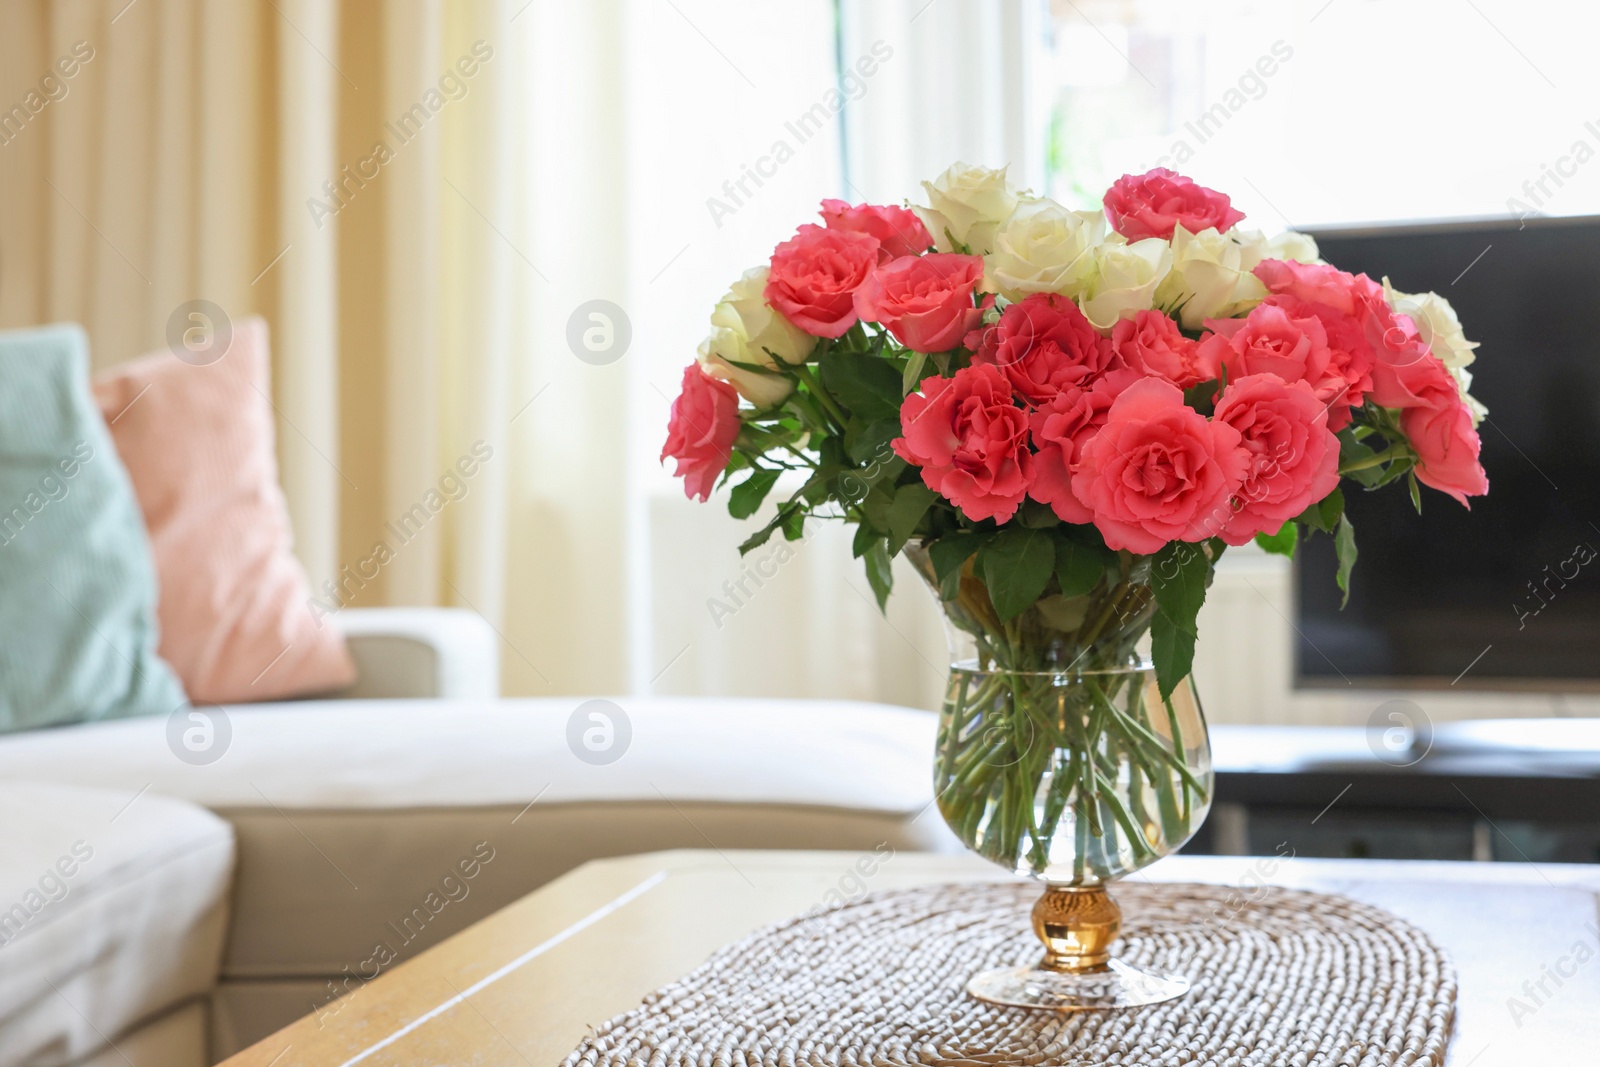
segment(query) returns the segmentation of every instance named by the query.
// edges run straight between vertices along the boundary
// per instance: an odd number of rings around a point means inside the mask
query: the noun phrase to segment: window
[[[1164,164],[1228,193],[1264,231],[1350,222],[1505,215],[1525,210],[1557,215],[1600,214],[1600,111],[1583,107],[1600,99],[1600,68],[1588,53],[1600,27],[1600,11],[1587,4],[1493,0],[1355,0],[1211,0],[1186,3],[1163,0],[1045,0],[1046,15],[1036,42],[1032,96],[1046,132],[1045,193],[1075,206],[1085,206],[1118,175]]]

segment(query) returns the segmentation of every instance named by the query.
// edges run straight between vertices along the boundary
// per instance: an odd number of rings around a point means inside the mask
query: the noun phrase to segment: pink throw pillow
[[[236,323],[226,354],[214,363],[193,365],[164,350],[96,375],[94,391],[145,518],[156,563],[158,590],[159,654],[175,669],[192,701],[210,703],[258,701],[329,692],[354,682],[356,672],[339,628],[316,620],[307,606],[311,593],[305,571],[292,553],[291,527],[276,471],[266,323],[257,317]]]

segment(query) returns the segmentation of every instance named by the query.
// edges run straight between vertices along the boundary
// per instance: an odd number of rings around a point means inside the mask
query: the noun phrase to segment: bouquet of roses
[[[730,513],[751,517],[784,472],[803,467],[810,476],[740,550],[749,551],[778,532],[797,540],[808,517],[832,516],[859,523],[855,549],[881,602],[890,589],[889,560],[910,542],[930,548],[940,585],[974,555],[1002,621],[1039,599],[1053,579],[1080,595],[1098,568],[1125,565],[1130,554],[1173,557],[1155,576],[1208,567],[1223,547],[1255,539],[1268,550],[1290,554],[1301,530],[1335,533],[1343,588],[1356,551],[1339,484],[1341,474],[1370,489],[1405,478],[1416,501],[1418,481],[1460,499],[1487,492],[1475,428],[1484,410],[1467,393],[1472,351],[1448,302],[1434,294],[1408,295],[1320,262],[1312,239],[1292,232],[1270,241],[1244,228],[1228,197],[1164,169],[1122,178],[1106,193],[1103,212],[1076,211],[1013,191],[1000,171],[957,165],[926,187],[929,205],[907,209],[823,201],[822,225],[808,224],[737,282],[712,315],[713,331],[684,375],[663,456],[675,458],[688,495],[706,500],[717,478],[744,476],[729,495]],[[1198,596],[1155,618],[1191,635]],[[1174,682],[1188,672],[1180,641],[1167,641],[1154,654],[1177,653],[1163,674]]]
[[[718,481],[734,481],[727,506],[735,518],[750,518],[788,471],[804,477],[741,551],[764,544],[776,531],[798,540],[808,519],[830,517],[858,524],[853,548],[881,605],[891,589],[891,560],[904,550],[986,667],[1015,673],[1125,662],[1146,630],[1163,700],[1190,673],[1199,607],[1221,551],[1253,540],[1269,551],[1291,555],[1301,535],[1332,535],[1345,594],[1356,550],[1340,479],[1371,490],[1403,479],[1420,509],[1419,482],[1460,500],[1487,492],[1475,428],[1484,411],[1468,393],[1473,353],[1448,302],[1434,294],[1411,295],[1321,262],[1311,238],[1291,232],[1269,240],[1245,227],[1228,197],[1163,168],[1118,180],[1098,211],[1077,211],[1012,189],[1001,171],[957,164],[926,188],[926,207],[821,204],[822,225],[806,224],[725,294],[673,408],[666,448],[690,496],[706,500]]]

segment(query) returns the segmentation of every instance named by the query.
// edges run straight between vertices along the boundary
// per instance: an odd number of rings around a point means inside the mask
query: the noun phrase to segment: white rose
[[[1435,293],[1407,294],[1394,289],[1386,276],[1383,285],[1386,300],[1396,312],[1410,317],[1416,326],[1419,336],[1440,359],[1455,379],[1460,396],[1472,415],[1473,425],[1477,426],[1488,413],[1488,409],[1469,393],[1472,376],[1465,368],[1474,361],[1478,343],[1467,340],[1457,314],[1447,300]]]
[[[996,170],[957,162],[933,182],[922,182],[930,203],[925,207],[912,207],[933,238],[937,251],[947,253],[955,250],[952,242],[966,246],[972,254],[984,254],[991,250],[996,227],[1011,214],[1017,203],[1017,195],[1007,182],[1005,166]]]
[[[722,327],[715,327],[698,348],[698,361],[707,374],[730,384],[747,400],[757,408],[769,408],[785,400],[793,390],[793,383],[784,376],[758,373],[734,366],[720,352],[738,348],[740,341],[734,332]]]
[[[1238,226],[1227,232],[1242,248],[1244,260],[1252,267],[1263,260],[1271,259],[1313,264],[1323,264],[1315,240],[1308,235],[1294,231],[1285,231],[1268,238],[1258,230]]]
[[[1266,242],[1266,249],[1263,258],[1297,262],[1307,264],[1323,264],[1316,242],[1311,236],[1290,230],[1276,235]]]
[[[716,306],[711,317],[712,331],[699,348],[699,360],[706,372],[733,385],[739,393],[757,407],[769,407],[784,400],[794,388],[791,379],[777,374],[763,374],[734,366],[740,363],[776,369],[778,359],[787,364],[799,364],[809,356],[817,341],[792,324],[765,302],[764,291],[768,276],[767,266],[748,269]]]
[[[1224,234],[1211,227],[1192,235],[1180,225],[1175,229],[1172,241],[1172,269],[1157,290],[1156,298],[1161,307],[1175,309],[1183,328],[1201,330],[1205,319],[1230,317],[1253,306],[1267,295],[1265,287],[1250,271],[1263,257],[1266,245],[1255,243],[1248,231],[1240,241],[1234,231]]]
[[[1146,238],[1130,244],[1113,234],[1114,239],[1100,245],[1095,252],[1095,272],[1080,302],[1081,309],[1093,325],[1103,333],[1108,333],[1118,320],[1153,307],[1155,291],[1172,267],[1171,245],[1159,238]]]
[[[1383,281],[1385,298],[1395,311],[1409,316],[1414,322],[1422,339],[1445,364],[1452,369],[1466,366],[1475,360],[1474,350],[1479,343],[1467,341],[1457,314],[1447,300],[1435,293],[1407,294],[1394,289],[1386,276]]]
[[[1487,407],[1469,393],[1472,377],[1471,372],[1460,366],[1447,368],[1455,380],[1461,398],[1468,410],[1471,417],[1472,425],[1476,428],[1487,415],[1488,411]]]
[[[1072,211],[1047,198],[1021,198],[1014,212],[995,231],[993,251],[985,256],[984,290],[1002,293],[1008,300],[1020,300],[1033,293],[1048,292],[1074,297],[1083,293],[1095,272],[1095,251],[1105,238],[1107,223],[1103,211]]]

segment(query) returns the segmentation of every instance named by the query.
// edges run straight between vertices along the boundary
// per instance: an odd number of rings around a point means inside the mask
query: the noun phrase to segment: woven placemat
[[[945,885],[878,893],[844,907],[770,926],[718,952],[692,973],[650,995],[639,1008],[604,1023],[567,1058],[566,1065],[616,1067],[872,1067],[915,1064],[1115,1065],[1248,1065],[1252,1067],[1436,1067],[1443,1064],[1455,1003],[1456,979],[1447,958],[1424,933],[1382,909],[1338,896],[1275,888],[1257,889],[1253,900],[1231,887],[1131,882],[1113,887],[1125,917],[1117,955],[1137,966],[1187,975],[1194,987],[1180,1000],[1138,1009],[1061,1013],[991,1006],[966,996],[964,984],[975,971],[1035,962],[1042,952],[1029,927],[1029,912],[1041,889],[1024,883]]]

